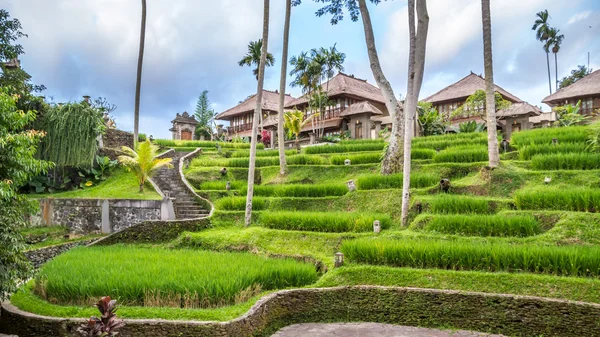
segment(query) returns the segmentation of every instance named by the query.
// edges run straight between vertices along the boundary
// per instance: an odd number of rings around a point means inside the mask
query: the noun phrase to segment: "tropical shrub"
[[[350,241],[344,241],[341,249],[347,260],[354,262],[401,267],[420,268],[433,268],[455,270],[474,270],[490,272],[526,272],[567,276],[600,277],[600,248],[596,247],[572,246],[552,246],[504,244],[497,244],[438,240],[413,239],[409,240],[374,239],[359,239]]]
[[[583,143],[560,143],[555,145],[553,144],[537,144],[525,145],[519,148],[519,160],[530,160],[534,155],[545,154],[568,153],[578,153],[586,151],[586,145]]]
[[[159,147],[152,144],[148,139],[144,142],[140,142],[136,151],[126,146],[122,146],[122,150],[125,154],[118,157],[118,161],[130,171],[131,171],[137,176],[139,184],[140,192],[143,192],[143,188],[145,183],[148,178],[157,173],[158,170],[163,167],[173,168],[173,165],[171,164],[172,158],[157,158],[157,155]]]
[[[581,100],[574,106],[570,104],[555,109],[557,116],[557,120],[554,124],[561,127],[567,127],[576,125],[581,124],[592,116],[585,116],[580,113]]]
[[[440,194],[428,202],[430,210],[433,213],[449,214],[470,213],[475,213],[484,214],[490,212],[489,202],[484,199],[463,195],[456,195]]]
[[[424,230],[433,232],[437,232],[447,234],[454,234],[468,236],[479,236],[522,237],[535,235],[540,233],[541,229],[536,219],[532,216],[517,216],[495,215],[477,215],[473,214],[469,215],[456,214],[452,215],[442,215],[430,216],[425,221]]]
[[[448,122],[443,114],[438,112],[438,110],[432,106],[432,104],[428,102],[419,102],[417,111],[418,115],[418,121],[422,131],[423,136],[441,135],[445,134]]]
[[[467,122],[459,123],[457,131],[461,133],[472,133],[481,132],[485,131],[487,127],[485,123],[478,123],[475,121],[469,121]]]
[[[392,222],[388,215],[380,214],[337,212],[330,212],[326,213],[316,212],[265,212],[260,214],[258,221],[259,224],[266,227],[276,229],[327,232],[366,232],[373,231],[373,220],[380,220],[382,230],[390,227]]]
[[[350,159],[352,165],[362,164],[379,163],[381,160],[381,153],[370,153],[368,154],[342,155],[336,155],[331,157],[330,160],[332,165],[344,165],[346,159]]]
[[[433,157],[433,162],[437,163],[452,162],[460,163],[471,162],[482,162],[488,160],[488,152],[486,147],[480,146],[458,146],[447,148],[443,151],[436,153]]]
[[[110,296],[104,296],[95,305],[98,309],[101,315],[100,318],[93,316],[76,330],[85,336],[94,337],[99,336],[103,336],[107,337],[112,336],[116,336],[119,334],[117,330],[126,324],[123,321],[117,320],[115,312],[117,311],[116,300],[111,300]]]
[[[124,305],[151,306],[168,306],[192,308],[202,308],[229,305],[242,302],[264,290],[303,286],[315,282],[318,276],[313,264],[301,263],[291,259],[272,259],[247,253],[217,252],[184,249],[180,250],[113,245],[114,246],[76,248],[51,260],[41,268],[35,279],[35,290],[38,296],[65,304],[83,304],[103,294],[110,294]]]
[[[533,169],[538,170],[585,170],[600,169],[600,154],[582,153],[556,153],[554,154],[544,154],[536,155],[531,158],[531,165]]]
[[[399,174],[385,175],[373,174],[371,175],[363,175],[358,177],[356,181],[359,189],[363,190],[382,189],[397,189],[402,188],[403,182],[403,175]],[[411,187],[416,188],[430,187],[436,185],[439,181],[439,176],[425,173],[415,173],[417,172],[411,174]]]
[[[575,187],[564,188],[552,187],[540,187],[520,190],[516,192],[514,197],[516,205],[518,209],[525,209],[540,210],[544,209],[553,210],[578,211],[589,212],[596,212],[600,210],[600,190],[595,188]]]

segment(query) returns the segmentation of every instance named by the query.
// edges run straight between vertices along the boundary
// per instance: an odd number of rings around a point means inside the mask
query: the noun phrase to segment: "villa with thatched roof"
[[[256,104],[256,94],[249,96],[249,97],[235,106],[218,114],[214,119],[229,121],[231,126],[227,129],[229,137],[250,137],[252,133],[252,126]],[[261,123],[272,115],[277,115],[279,100],[279,95],[278,91],[273,91],[263,90],[262,103],[262,115],[260,119]],[[286,94],[284,100],[284,105],[294,100],[294,98],[290,95]]]
[[[568,86],[560,89],[554,93],[544,98],[542,102],[554,108],[566,105],[575,105],[581,100],[580,112],[587,115],[591,114],[600,108],[600,70],[596,70]]]
[[[470,74],[453,84],[452,84],[421,101],[430,102],[439,112],[451,117],[452,112],[457,109],[465,103],[467,98],[479,90],[485,90],[485,82],[484,78],[471,72]],[[511,106],[504,110],[497,111],[498,128],[504,132],[506,138],[509,139],[513,131],[528,129],[532,128],[533,124],[529,119],[538,116],[543,112],[540,109],[524,101],[495,84],[495,91],[501,95],[505,100],[511,102]],[[468,121],[475,120],[479,122],[486,122],[483,118],[485,109],[482,105],[480,116],[455,116],[450,120],[453,125]]]
[[[383,122],[373,118],[389,116],[384,99],[379,88],[362,79],[343,73],[339,73],[321,85],[321,89],[326,93],[331,104],[325,108],[324,114],[317,119],[321,122],[307,124],[302,131],[309,134],[314,133],[316,128],[320,128],[323,135],[333,134],[348,131],[352,139],[371,138],[377,138]],[[309,95],[304,95],[287,103],[285,107],[289,109],[303,110],[308,117],[311,113],[309,106]],[[276,126],[276,118],[272,123]]]

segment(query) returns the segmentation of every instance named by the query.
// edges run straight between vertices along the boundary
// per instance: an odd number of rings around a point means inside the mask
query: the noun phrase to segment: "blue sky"
[[[170,122],[177,112],[193,111],[198,95],[206,88],[217,112],[226,110],[256,91],[256,83],[250,68],[241,68],[236,63],[245,54],[247,43],[260,37],[262,26],[262,0],[148,0],[148,20],[142,91],[140,130],[157,138],[169,138]],[[47,85],[46,96],[58,101],[78,100],[83,95],[102,96],[119,106],[114,113],[119,129],[132,130],[135,81],[139,34],[140,0],[0,0],[1,7],[20,20],[29,37],[20,41],[27,53],[21,57],[23,67],[32,75],[35,83]],[[600,70],[600,0],[492,0],[492,21],[495,82],[518,97],[549,110],[541,101],[548,93],[545,55],[531,28],[536,12],[548,8],[552,23],[566,36],[558,59],[559,79],[579,64],[587,64],[587,52],[591,53],[590,67]],[[425,97],[473,72],[480,74],[483,70],[480,0],[428,0],[430,24],[424,82],[420,97]],[[316,18],[314,14],[320,5],[310,0],[304,0],[302,5],[293,9],[290,42],[290,56],[317,47],[328,47],[336,43],[338,49],[346,54],[345,72],[374,83],[368,61],[361,22],[352,22],[348,17],[336,26],[330,25],[328,17]],[[405,95],[408,42],[406,0],[389,0],[370,7],[377,45],[385,74],[391,82],[397,96]],[[269,49],[277,63],[266,71],[265,89],[274,90],[279,87],[279,78],[284,8],[283,0],[272,0]],[[295,96],[300,95],[299,88],[288,88],[288,92]],[[551,56],[552,75],[554,84],[554,60]]]

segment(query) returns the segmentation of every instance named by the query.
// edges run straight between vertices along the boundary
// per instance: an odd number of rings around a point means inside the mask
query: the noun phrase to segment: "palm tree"
[[[498,144],[496,130],[496,107],[493,74],[493,69],[491,25],[490,0],[482,0],[482,16],[483,34],[484,56],[485,86],[486,84],[486,106],[488,141],[488,146],[489,168],[496,168],[499,164],[499,157]]]
[[[294,79],[290,84],[291,87],[301,87],[303,93],[307,93],[310,95],[311,90],[318,84],[320,75],[320,69],[315,69],[317,68],[309,56],[307,52],[302,52],[297,56],[293,56],[290,60],[290,65],[293,67],[289,74],[296,77]]]
[[[564,34],[559,34],[561,30],[554,28],[550,28],[548,35],[549,36],[545,45],[545,49],[550,49],[552,46],[551,50],[554,55],[555,59],[555,77],[556,81],[555,90],[558,90],[559,84],[557,66],[557,55],[560,50],[564,37]]]
[[[288,137],[295,137],[295,144],[298,151],[300,151],[299,140],[299,136],[304,126],[308,124],[314,117],[318,116],[318,112],[304,119],[304,112],[297,110],[289,111],[284,114],[284,125],[288,132]]]
[[[140,39],[138,61],[137,69],[136,86],[135,98],[134,119],[134,148],[138,141],[139,123],[139,118],[140,96],[141,88],[142,68],[144,52],[145,37],[146,17],[146,0],[142,0],[142,11],[141,24]]]
[[[291,0],[286,0],[286,8],[284,26],[281,67],[278,112],[278,128],[277,132],[280,163],[280,175],[285,175],[287,170],[287,166],[285,154],[284,133],[283,118],[284,120],[284,112],[285,94],[287,74],[287,62],[288,54],[289,36],[291,13]]]
[[[414,128],[417,111],[418,102],[418,98],[421,88],[423,78],[425,61],[426,44],[429,22],[429,18],[427,10],[426,0],[417,0],[416,10],[418,19],[418,27],[415,29],[415,0],[408,0],[409,49],[407,94],[404,107],[405,121],[403,159],[403,185],[401,215],[401,221],[403,226],[407,225],[410,197],[411,154],[412,139],[414,136]]]
[[[147,179],[155,174],[162,167],[174,168],[172,164],[171,165],[172,158],[156,158],[159,150],[159,147],[151,143],[149,139],[139,144],[136,151],[124,145],[121,150],[126,154],[118,157],[119,162],[129,170],[134,172],[138,179],[140,193],[142,193],[144,185]]]
[[[261,50],[258,65],[257,89],[256,100],[256,105],[253,118],[251,143],[249,163],[247,193],[245,213],[245,226],[249,226],[251,221],[253,192],[254,188],[254,181],[256,157],[256,151],[258,132],[259,117],[262,113],[262,100],[265,68],[268,57],[268,53],[267,49],[268,45],[269,23],[269,8],[270,4],[269,0],[264,0],[263,29],[263,34],[261,42]]]
[[[342,72],[344,71],[343,63],[346,57],[345,53],[339,52],[336,48],[336,43],[328,49],[321,47],[319,53],[323,55],[324,59],[324,75],[328,82],[335,74],[335,71]],[[327,92],[329,83],[327,83],[326,90]]]
[[[248,45],[248,49],[247,53],[238,63],[239,66],[256,66],[256,68],[252,71],[258,81],[259,75],[259,65],[261,56],[262,44],[262,38],[257,41],[251,41]],[[271,53],[267,53],[266,60],[266,66],[273,66],[275,62],[275,58]]]
[[[545,44],[549,37],[550,28],[548,23],[549,15],[547,10],[536,13],[537,18],[535,21],[533,27],[532,25],[532,30],[536,31],[536,39],[544,43],[544,51],[546,52],[547,60],[547,68],[548,72],[549,88],[550,94],[552,93],[550,72],[549,57],[549,50]]]

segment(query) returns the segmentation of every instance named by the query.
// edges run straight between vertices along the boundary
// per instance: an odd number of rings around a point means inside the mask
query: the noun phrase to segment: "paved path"
[[[354,323],[324,324],[311,323],[307,324],[298,324],[289,326],[281,329],[271,337],[328,337],[333,336],[338,337],[504,337],[501,335],[495,335],[466,331],[459,331],[439,330],[375,323]]]

